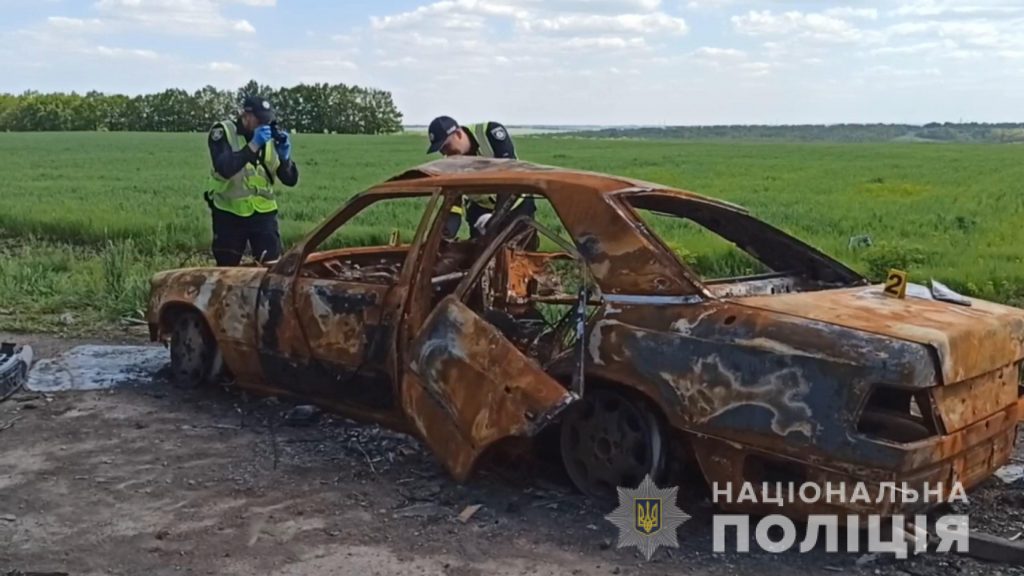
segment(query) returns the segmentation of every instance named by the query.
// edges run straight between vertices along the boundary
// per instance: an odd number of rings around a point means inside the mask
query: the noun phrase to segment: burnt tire
[[[197,387],[213,382],[219,358],[216,342],[203,317],[196,311],[186,311],[176,315],[173,320],[170,339],[170,378],[175,385],[183,387]]]
[[[662,479],[666,468],[668,434],[660,416],[650,404],[639,396],[614,388],[596,388],[587,391],[580,400],[569,407],[561,422],[560,445],[563,464],[568,475],[581,492],[598,500],[617,501],[617,487],[636,488],[648,474],[656,482]]]

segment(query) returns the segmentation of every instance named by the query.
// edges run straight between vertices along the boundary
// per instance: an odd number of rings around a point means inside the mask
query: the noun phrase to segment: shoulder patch
[[[497,126],[491,130],[491,134],[495,139],[499,141],[503,141],[507,139],[508,135],[506,129],[502,126]]]
[[[214,141],[218,141],[222,139],[224,135],[224,130],[222,126],[216,126],[210,133],[210,138]]]

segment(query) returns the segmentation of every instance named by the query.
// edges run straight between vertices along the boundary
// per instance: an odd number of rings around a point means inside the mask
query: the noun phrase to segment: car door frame
[[[256,345],[267,390],[296,396],[295,390],[281,384],[299,375],[313,363],[312,348],[300,321],[296,304],[297,284],[305,261],[323,241],[369,207],[380,202],[408,197],[428,197],[428,202],[419,222],[397,282],[391,289],[395,296],[377,305],[394,308],[387,311],[381,309],[381,318],[389,317],[390,325],[380,337],[392,343],[388,356],[394,356],[396,331],[413,273],[422,255],[423,240],[432,229],[440,227],[438,205],[444,203],[441,188],[434,186],[410,186],[390,189],[387,193],[365,192],[352,198],[290,250],[268,270],[260,284],[255,311],[257,320]],[[398,428],[404,427],[399,398],[400,373],[394,372],[394,361],[385,360],[386,365],[390,366],[393,404],[385,409],[367,409],[339,398],[319,397],[306,399],[356,419],[377,421]]]
[[[428,312],[420,322],[410,323],[413,310],[405,314],[407,320],[401,335],[400,357],[405,373],[401,380],[403,407],[416,432],[434,452],[452,476],[460,481],[468,477],[482,453],[498,441],[512,437],[533,436],[556,418],[573,402],[580,398],[579,394],[556,380],[521,352],[493,326],[466,306],[464,301],[470,289],[477,283],[491,259],[516,235],[524,233],[515,230],[520,221],[539,229],[540,225],[529,217],[521,216],[506,223],[500,232],[485,237],[488,242],[456,289]],[[478,353],[485,354],[499,348],[504,361],[490,365],[507,369],[503,379],[504,395],[493,378],[489,382],[474,381],[474,391],[465,391],[466,382],[451,384],[425,373],[444,371],[435,364],[452,361],[452,354],[445,355],[447,333],[438,338],[430,331],[440,326],[441,333],[454,326],[456,330],[472,322],[477,337],[486,341],[486,346],[476,346]],[[423,299],[424,273],[422,269],[409,299],[411,309],[415,309],[417,296]],[[583,259],[571,245],[565,244],[570,252],[584,268]],[[494,399],[488,404],[480,405],[479,396]],[[440,351],[443,358],[431,357],[431,351]],[[428,242],[428,247],[439,239],[432,237]],[[468,414],[475,402],[476,414]],[[465,360],[460,366],[473,364]],[[434,340],[442,344],[431,346]],[[582,374],[578,382],[582,389]]]

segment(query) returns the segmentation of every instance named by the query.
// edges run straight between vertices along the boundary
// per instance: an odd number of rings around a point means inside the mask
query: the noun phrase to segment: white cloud
[[[241,66],[238,65],[231,62],[225,62],[216,61],[208,63],[205,67],[206,69],[215,72],[238,72],[242,70]]]
[[[744,15],[733,16],[731,20],[736,30],[742,34],[754,36],[774,36],[797,35],[818,40],[844,42],[866,40],[870,34],[857,28],[845,20],[836,17],[818,13],[806,13],[798,11],[789,11],[782,13],[776,13],[769,10],[751,11]]]
[[[208,36],[213,37],[228,36],[236,32],[251,33],[255,31],[251,23],[246,20],[231,20],[222,13],[222,3],[215,0],[99,0],[94,6],[103,16],[103,21],[110,25],[126,30],[144,29],[151,32],[193,36]],[[245,0],[244,3],[256,6],[273,6],[264,0]]]
[[[888,27],[885,31],[890,38],[909,37],[936,37],[940,39],[950,39],[962,44],[993,48],[1011,48],[1024,46],[1024,39],[1020,32],[1024,19],[1005,20],[969,19],[971,20],[929,20],[905,22]]]
[[[47,18],[47,24],[56,29],[65,30],[71,32],[101,32],[106,26],[102,20],[94,18],[88,19],[76,18],[57,16],[52,16]]]
[[[902,3],[900,7],[890,12],[895,16],[939,16],[949,14],[963,15],[1002,14],[1024,13],[1024,5],[1015,0],[980,0],[964,2],[963,0],[916,0],[911,2]]]
[[[642,49],[647,47],[645,40],[641,37],[626,38],[616,37],[601,36],[597,37],[577,37],[571,38],[561,43],[562,46],[573,49],[605,48],[620,49]]]
[[[529,32],[554,33],[604,32],[619,32],[642,33],[648,35],[664,33],[677,34],[685,34],[688,30],[685,20],[662,13],[651,14],[623,14],[611,16],[605,15],[569,14],[554,17],[519,21],[518,26],[523,30]]]
[[[714,10],[736,4],[739,0],[690,0],[686,5],[687,8],[693,10],[709,9]]]
[[[837,7],[825,10],[822,14],[826,16],[838,18],[853,18],[871,20],[878,20],[878,10],[874,8]]]
[[[411,11],[382,17],[372,16],[370,19],[372,28],[379,30],[390,29],[405,29],[416,26],[428,20],[438,20],[443,27],[458,28],[475,28],[482,27],[485,17],[499,17],[518,18],[527,16],[526,11],[513,5],[479,0],[444,0],[419,7]]]
[[[97,54],[101,56],[116,58],[139,58],[149,60],[158,58],[158,54],[152,50],[142,49],[129,49],[113,47],[107,47],[102,45],[86,52]]]
[[[731,48],[701,47],[694,51],[695,56],[713,59],[736,60],[746,58],[746,52]]]
[[[529,5],[535,9],[541,8],[550,11],[563,11],[583,13],[603,13],[644,12],[654,11],[660,8],[663,4],[662,0],[518,0],[517,4]]]

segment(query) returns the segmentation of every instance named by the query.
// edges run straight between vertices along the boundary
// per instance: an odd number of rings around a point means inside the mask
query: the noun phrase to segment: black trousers
[[[276,260],[281,256],[282,248],[276,212],[266,213],[256,213],[247,217],[243,217],[211,207],[213,234],[212,251],[218,266],[238,266],[247,246],[248,246],[254,259],[263,262]]]

